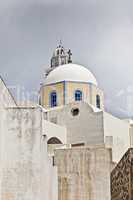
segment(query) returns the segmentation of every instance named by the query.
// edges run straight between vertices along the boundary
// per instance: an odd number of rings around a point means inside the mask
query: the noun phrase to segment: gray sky
[[[73,53],[73,62],[85,65],[88,68],[94,73],[97,78],[99,85],[105,92],[105,104],[107,110],[121,117],[133,116],[133,11],[133,2],[129,0],[56,0],[28,0],[24,1],[20,0],[2,0],[0,7],[0,73],[8,85],[20,85],[25,87],[27,91],[35,90],[39,90],[39,85],[42,80],[44,69],[48,67],[53,50],[57,45],[59,40],[62,39],[63,43],[66,48],[71,48]]]

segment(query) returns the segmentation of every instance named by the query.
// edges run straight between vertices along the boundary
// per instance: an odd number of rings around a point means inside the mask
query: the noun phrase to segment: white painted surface
[[[129,123],[128,121],[122,120],[111,115],[111,114],[101,111],[97,112],[93,107],[86,103],[81,102],[79,103],[72,103],[67,105],[63,107],[58,108],[49,110],[48,114],[47,115],[49,121],[53,117],[57,117],[57,122],[59,125],[66,126],[67,130],[67,140],[69,144],[78,143],[84,143],[87,145],[94,145],[105,144],[107,148],[112,148],[113,161],[118,162],[127,150],[133,143],[133,135],[133,129]],[[73,117],[71,112],[72,108],[79,108],[79,115]],[[130,134],[129,132],[130,129]]]
[[[57,168],[52,166],[52,160],[48,158],[47,151],[47,138],[42,137],[42,113],[40,109],[35,108],[27,109],[14,108],[12,109],[7,109],[1,110],[0,121],[0,164],[1,174],[0,191],[1,199],[4,200],[10,199],[11,200],[57,200],[58,196],[57,187]]]
[[[69,81],[82,82],[91,83],[97,86],[97,81],[93,74],[92,73],[92,72],[83,66],[75,64],[67,64],[63,65],[56,67],[53,71],[52,70],[44,81],[45,86],[46,84],[50,84],[55,83],[62,81]]]
[[[89,104],[82,102],[78,103],[72,103],[60,108],[54,109],[50,111],[47,113],[48,119],[49,120],[51,120],[51,118],[56,117],[57,119],[57,124],[58,124],[62,126],[66,126],[67,130],[67,140],[69,144],[78,143],[83,143],[91,145],[98,144],[102,144],[104,143],[103,118],[103,112],[94,112],[91,106],[89,106]],[[79,113],[77,116],[73,116],[72,114],[72,110],[73,108],[77,108],[79,109]]]
[[[43,120],[43,133],[47,135],[47,140],[51,139],[49,138],[55,137],[59,139],[62,143],[63,144],[67,144],[67,132],[66,127],[60,126],[58,125],[45,120]]]
[[[104,132],[105,138],[111,136],[110,139],[112,144],[113,160],[114,162],[118,162],[119,161],[130,146],[130,142],[129,127],[129,123],[123,120],[121,120],[115,117],[108,113],[104,112]]]

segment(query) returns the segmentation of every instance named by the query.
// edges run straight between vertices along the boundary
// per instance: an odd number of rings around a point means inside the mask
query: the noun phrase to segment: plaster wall
[[[45,108],[49,108],[51,106],[50,103],[50,96],[51,92],[56,91],[57,93],[57,104],[58,106],[63,105],[64,105],[64,82],[60,82],[62,83],[57,83],[49,85],[43,86],[42,87],[40,93],[41,91],[41,105],[45,107]]]
[[[0,121],[0,173],[1,177],[0,184],[0,199],[5,200],[45,200],[58,200],[57,191],[57,168],[52,166],[52,160],[48,157],[47,152],[47,138],[42,133],[42,113],[40,109],[34,108],[29,108],[25,109],[19,108],[8,109],[10,108],[1,110]]]
[[[56,124],[50,122],[46,120],[43,120],[43,133],[47,135],[47,140],[49,140],[49,139],[54,137],[59,139],[62,143],[63,144],[67,144],[67,132],[66,127],[60,126]]]
[[[112,147],[113,160],[114,162],[118,162],[119,161],[130,146],[130,139],[129,128],[129,124],[128,122],[115,117],[108,113],[104,112],[104,129],[105,143],[106,145],[106,139],[107,137],[110,138],[112,145],[111,149]]]
[[[58,172],[59,192],[59,200],[109,200],[111,199],[110,194],[110,174],[112,167],[111,150],[101,147],[99,148],[95,148],[91,149],[87,148],[75,148],[63,150],[56,150],[55,153],[55,163],[58,167]]]
[[[83,102],[77,103],[76,102],[67,105],[59,109],[51,109],[47,114],[47,118],[50,122],[51,120],[51,118],[56,117],[57,119],[57,124],[61,125],[62,126],[66,126],[67,130],[67,140],[68,144],[83,143],[91,145],[97,144],[96,145],[100,144],[104,144],[104,133],[103,116],[103,112],[96,112],[98,113],[93,112],[93,109],[88,105],[90,104],[84,103]],[[77,116],[73,116],[72,111],[73,108],[77,108],[79,109],[79,113]]]

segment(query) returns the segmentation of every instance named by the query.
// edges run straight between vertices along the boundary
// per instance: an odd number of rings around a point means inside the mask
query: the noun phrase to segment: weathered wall
[[[58,167],[58,171],[59,191],[59,200],[110,200],[110,173],[112,168],[111,155],[111,151],[108,149],[102,148],[96,148],[92,149],[86,148],[75,148],[63,150],[56,150],[55,153],[55,163]]]
[[[76,143],[84,143],[92,145],[97,144],[104,144],[103,117],[103,113],[101,112],[95,113],[91,107],[90,108],[89,104],[81,102],[82,103],[72,103],[65,106],[60,109],[51,109],[47,114],[48,120],[52,121],[51,120],[51,118],[55,117],[57,121],[57,124],[64,126],[66,126],[67,130],[67,141],[69,144]],[[73,116],[72,114],[72,110],[73,108],[77,108],[79,109],[79,113],[77,116]]]
[[[1,175],[0,190],[0,199],[5,200],[52,200],[57,200],[57,169],[52,167],[52,161],[48,158],[47,153],[47,139],[41,134],[43,133],[42,126],[42,112],[38,109],[33,108],[31,109],[26,109],[15,108],[11,109],[4,109],[0,116],[0,169]]]
[[[111,136],[112,144],[113,161],[116,162],[118,162],[126,151],[127,151],[128,148],[130,148],[130,140],[129,127],[129,123],[125,121],[119,119],[115,117],[108,113],[104,112],[104,131],[105,141],[107,136],[108,137]],[[106,141],[105,142],[106,144]]]

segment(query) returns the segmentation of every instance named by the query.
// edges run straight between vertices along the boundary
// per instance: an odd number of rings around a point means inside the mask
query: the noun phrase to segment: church
[[[54,50],[50,64],[44,75],[44,79],[39,92],[39,100],[38,104],[21,106],[13,97],[11,93],[2,79],[0,79],[0,110],[1,108],[0,122],[0,196],[2,200],[94,200],[111,200],[110,181],[110,176],[111,172],[127,150],[133,146],[133,125],[132,120],[122,120],[106,112],[104,105],[104,93],[99,87],[98,81],[94,75],[87,67],[73,63],[71,50],[66,50],[61,44]]]
[[[45,115],[47,120],[58,125],[66,127],[67,131],[66,141],[62,141],[58,138],[61,144],[70,144],[74,146],[100,145],[104,145],[112,149],[113,162],[118,162],[128,148],[132,143],[132,124],[130,120],[122,120],[113,116],[105,111],[104,106],[104,95],[103,91],[99,88],[97,79],[89,69],[83,66],[76,64],[72,63],[71,50],[66,51],[60,44],[55,50],[51,59],[51,67],[46,71],[45,75],[44,82],[41,87],[40,92],[40,102],[41,106],[47,110]]]

